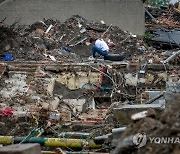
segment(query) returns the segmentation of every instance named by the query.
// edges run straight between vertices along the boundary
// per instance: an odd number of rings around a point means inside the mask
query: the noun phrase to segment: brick
[[[15,145],[11,145],[0,148],[0,154],[41,154],[41,148],[39,144],[13,144]]]

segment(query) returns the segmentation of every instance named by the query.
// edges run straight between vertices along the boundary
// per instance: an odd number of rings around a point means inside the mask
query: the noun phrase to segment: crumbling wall
[[[32,1],[34,0],[17,0],[19,1],[13,0],[8,0],[0,5],[0,21],[7,16],[6,23],[11,24],[15,21],[20,19],[20,24],[31,24],[35,22],[44,18],[58,19],[59,20],[64,21],[73,15],[79,15],[89,20],[99,21],[104,20],[108,24],[112,24],[135,34],[144,34],[144,9],[143,4],[141,0],[52,0],[54,1],[48,0],[45,1],[41,0]]]

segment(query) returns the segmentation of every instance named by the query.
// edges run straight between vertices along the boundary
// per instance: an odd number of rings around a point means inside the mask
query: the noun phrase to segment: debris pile
[[[109,26],[102,22],[97,23],[88,21],[77,15],[72,17],[63,23],[49,19],[42,21],[37,22],[33,24],[28,27],[18,26],[17,23],[10,26],[7,26],[1,23],[1,32],[0,30],[1,38],[0,37],[2,53],[12,53],[15,60],[42,60],[49,59],[46,57],[50,56],[49,60],[62,60],[65,58],[70,61],[74,61],[79,57],[83,58],[91,56],[91,48],[89,44],[89,37],[101,37],[103,34],[103,38],[114,43],[116,45],[111,48],[111,53],[125,53],[128,57],[132,55],[132,53],[137,53],[138,51],[136,46],[137,38],[133,35],[127,32],[122,31],[120,28],[113,26],[110,27],[109,32],[105,33]]]
[[[125,132],[122,136],[116,143],[120,143],[119,144],[114,151],[113,154],[130,153],[148,153],[146,154],[155,153],[177,153],[179,150],[179,140],[175,143],[174,142],[171,138],[171,142],[167,141],[167,143],[163,143],[163,141],[159,140],[160,136],[165,138],[170,137],[175,139],[180,137],[179,134],[180,131],[179,126],[180,125],[179,120],[180,117],[178,108],[179,108],[180,103],[179,105],[180,96],[178,94],[173,100],[169,101],[167,101],[167,108],[162,114],[159,118],[156,114],[156,116],[148,116],[139,120],[133,121],[131,123]],[[139,133],[140,132],[144,132],[146,133],[148,137],[155,137],[159,139],[152,143],[149,139],[147,142],[145,146],[141,148],[137,149],[134,145],[128,143],[124,144],[127,139],[134,135]],[[173,144],[169,144],[173,142],[175,144]]]
[[[180,41],[179,43],[180,38],[179,35],[180,31],[179,30],[180,26],[179,9],[179,3],[176,3],[176,4],[165,7],[163,9],[159,8],[147,7],[146,10],[146,34],[148,34],[147,37],[153,45],[158,49],[164,47],[164,49],[168,49],[179,48],[180,46]]]
[[[179,68],[180,62],[179,37],[179,30],[176,31],[176,38],[171,32],[155,30],[163,36],[150,39],[156,43],[156,48],[147,44],[142,38],[122,30],[116,26],[106,25],[103,21],[97,22],[91,22],[77,15],[74,15],[63,23],[56,20],[46,19],[37,22],[27,27],[19,26],[17,22],[10,26],[4,25],[3,21],[0,22],[0,47],[3,54],[9,53],[13,55],[13,61],[2,60],[0,64],[0,130],[0,144],[24,143],[39,142],[44,150],[55,150],[62,153],[81,152],[106,153],[110,152],[115,153],[159,153],[163,149],[165,153],[176,152],[177,146],[163,148],[165,145],[157,146],[149,143],[141,149],[137,149],[132,139],[134,134],[144,132],[149,136],[163,135],[178,135],[179,131],[179,118],[178,105],[179,95],[172,105],[168,100],[174,97],[175,94],[180,93],[180,76]],[[126,56],[124,61],[111,61],[100,58],[93,60],[88,59],[91,53],[90,37],[102,38],[107,42],[111,42],[110,52],[116,54],[123,54]],[[173,16],[167,18],[172,20],[167,23],[165,14],[166,10],[151,8],[149,13],[156,15],[156,24],[148,21],[149,29],[156,27],[157,23],[167,28],[178,28],[180,22]],[[161,40],[166,33],[172,38],[169,40]],[[161,46],[164,42],[172,47],[170,50]],[[155,12],[160,11],[160,16]]]

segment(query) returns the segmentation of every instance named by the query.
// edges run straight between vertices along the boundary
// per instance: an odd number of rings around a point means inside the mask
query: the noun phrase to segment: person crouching
[[[94,59],[97,55],[97,53],[100,55],[104,56],[108,55],[109,51],[109,47],[106,42],[102,39],[90,38],[90,42],[93,46],[92,47],[92,54]]]

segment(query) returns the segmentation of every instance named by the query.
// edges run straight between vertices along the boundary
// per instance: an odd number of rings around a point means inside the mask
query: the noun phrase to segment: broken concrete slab
[[[118,108],[113,108],[113,113],[118,122],[122,124],[127,125],[131,120],[131,116],[136,113],[152,108],[153,109],[158,113],[160,113],[165,109],[165,105],[164,103],[162,104],[144,104],[128,105],[124,105]]]
[[[57,109],[60,102],[60,99],[57,97],[55,97],[53,101],[50,102],[50,110],[52,110],[52,111]]]
[[[73,112],[75,113],[79,112],[78,113],[80,112],[80,114],[83,110],[83,105],[85,104],[86,100],[87,99],[63,99],[64,102],[68,103],[68,104],[73,106]]]
[[[39,144],[13,144],[15,145],[11,145],[3,147],[0,148],[0,153],[3,154],[41,154],[41,148]]]
[[[2,96],[7,98],[12,97],[18,94],[21,95],[22,95],[26,92],[27,88],[27,84],[26,81],[27,75],[23,74],[13,74],[10,78],[5,81],[5,84],[7,84],[7,86],[3,88],[2,89],[0,92],[0,93]]]

